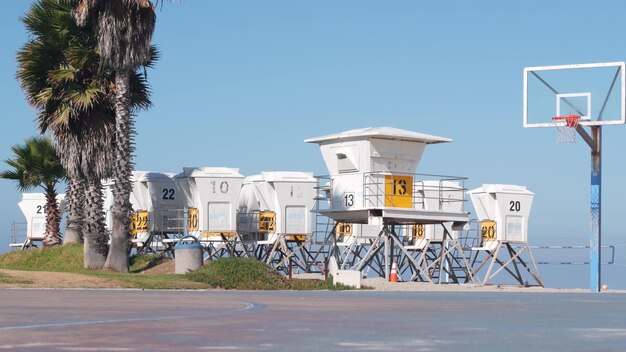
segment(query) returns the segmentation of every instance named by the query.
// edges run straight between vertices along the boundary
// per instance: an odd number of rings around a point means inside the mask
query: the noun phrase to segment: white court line
[[[91,348],[81,347],[60,347],[57,349],[61,350],[70,351],[101,351],[99,352],[106,351],[118,352],[127,351],[134,351],[137,349],[131,348],[117,348],[95,347]]]
[[[68,343],[24,343],[26,344],[4,345],[0,345],[0,349],[6,349],[13,350],[19,348],[28,348],[45,347],[64,346],[71,345]]]
[[[52,327],[63,327],[85,325],[108,324],[126,322],[149,321],[155,321],[179,319],[203,317],[213,317],[234,314],[248,311],[254,308],[262,308],[262,305],[249,302],[235,301],[235,303],[243,304],[244,307],[226,311],[218,312],[210,312],[202,314],[180,315],[153,317],[142,317],[118,319],[90,320],[73,322],[51,323],[24,325],[0,327],[0,331],[27,329],[47,328]]]

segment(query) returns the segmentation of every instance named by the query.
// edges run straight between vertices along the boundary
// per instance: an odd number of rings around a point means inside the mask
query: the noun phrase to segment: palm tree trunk
[[[60,232],[60,224],[61,218],[59,213],[59,209],[56,197],[57,195],[54,185],[47,184],[45,188],[46,205],[45,209],[46,221],[46,232],[43,241],[43,247],[58,245],[62,243]]]
[[[66,230],[63,244],[82,243],[83,239],[82,228],[83,224],[82,223],[83,206],[85,199],[85,194],[84,190],[86,185],[84,179],[77,176],[69,179],[66,193],[67,219]]]
[[[84,218],[85,223],[83,227],[84,241],[84,267],[90,269],[102,269],[105,263],[108,250],[108,241],[105,228],[102,195],[102,188],[100,180],[88,180],[88,184],[87,191],[85,195],[85,209],[86,215]]]
[[[111,245],[105,266],[106,269],[118,272],[129,272],[128,260],[130,217],[132,209],[130,201],[130,193],[132,189],[131,178],[133,166],[132,162],[133,144],[133,122],[130,110],[129,70],[121,70],[116,73],[115,81],[116,97],[116,124],[114,150],[114,184],[112,189],[114,200],[112,211],[112,222]]]

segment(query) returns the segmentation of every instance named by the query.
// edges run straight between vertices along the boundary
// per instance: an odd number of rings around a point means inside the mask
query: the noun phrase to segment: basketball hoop
[[[562,144],[567,143],[576,143],[576,128],[578,127],[581,116],[579,115],[568,115],[566,116],[557,116],[552,118],[553,122],[557,123],[557,142]]]

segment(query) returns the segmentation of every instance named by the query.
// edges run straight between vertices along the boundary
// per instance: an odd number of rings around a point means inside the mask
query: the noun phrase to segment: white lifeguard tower
[[[146,210],[150,213],[149,230],[152,232],[181,234],[185,231],[182,213],[181,211],[188,206],[187,192],[177,181],[172,173],[149,172],[135,171],[133,174],[133,187],[131,201],[135,200],[137,204],[133,204],[136,211]]]
[[[442,183],[447,182],[462,182],[465,178],[414,174],[426,145],[449,142],[451,139],[388,127],[377,127],[352,130],[330,135],[305,140],[305,142],[319,144],[325,162],[330,174],[319,186],[321,191],[328,194],[327,209],[318,209],[319,213],[332,219],[337,223],[321,245],[331,244],[330,255],[337,252],[336,239],[337,225],[342,223],[361,224],[361,231],[368,234],[378,233],[366,254],[355,263],[354,268],[359,271],[368,266],[376,270],[374,263],[381,262],[385,277],[389,278],[392,255],[401,259],[413,271],[413,277],[432,282],[431,276],[404,246],[395,228],[401,225],[426,225],[430,224],[442,226],[445,234],[446,247],[461,248],[444,225],[450,223],[453,230],[463,228],[469,221],[469,213],[462,210],[465,192],[462,186],[454,198],[446,199],[437,187],[434,195],[429,192],[426,181]],[[442,251],[436,270],[447,270],[446,262],[451,251]],[[463,256],[464,272],[471,278],[471,268]],[[445,205],[449,203],[461,203],[461,209]],[[383,261],[377,258],[380,250],[384,250]]]
[[[480,187],[468,192],[478,217],[481,241],[481,246],[471,249],[478,252],[474,258],[475,262],[481,252],[486,253],[479,266],[474,270],[477,275],[483,267],[488,267],[481,284],[489,284],[494,277],[503,271],[507,272],[521,285],[530,286],[525,276],[536,282],[536,285],[543,286],[534,258],[528,244],[528,222],[534,195],[523,186],[496,184],[485,184]],[[528,258],[524,260],[521,255],[527,251]],[[494,273],[493,269],[496,263],[500,266]],[[500,251],[504,247],[507,251]],[[502,253],[506,253],[502,259]]]
[[[396,226],[396,231],[399,236],[404,238],[404,247],[429,274],[430,278],[440,280],[438,271],[433,269],[441,265],[441,255],[445,250],[450,262],[445,264],[446,283],[451,279],[455,282],[460,282],[459,278],[454,276],[460,271],[466,270],[465,263],[461,262],[460,247],[446,248],[450,245],[448,238],[456,241],[460,240],[459,231],[452,229],[453,223],[433,224],[414,223]],[[337,250],[339,266],[342,269],[353,267],[356,262],[361,259],[369,245],[378,235],[377,231],[372,232],[368,225],[339,222],[335,231],[335,235]],[[464,202],[461,200],[465,191],[461,181],[428,180],[429,175],[420,175],[421,179],[414,190],[424,196],[424,209],[462,212]],[[462,245],[463,253],[469,259],[469,254]],[[415,272],[411,280],[419,279]],[[453,275],[446,274],[449,270]]]
[[[240,174],[238,168],[218,167],[184,167],[182,172],[175,177],[179,185],[188,192],[188,203],[191,208],[188,215],[190,224],[189,233],[196,236],[207,251],[210,258],[216,258],[227,253],[231,256],[238,256],[247,252],[236,248],[241,241],[237,233],[237,207],[244,176]]]
[[[310,255],[306,247],[311,238],[312,220],[312,211],[315,204],[315,195],[317,182],[312,173],[275,171],[247,177],[244,180],[239,200],[239,210],[238,231],[248,241],[252,240],[256,243],[254,256],[279,269],[285,269],[287,265],[295,265],[302,270],[307,270],[307,259]]]
[[[138,251],[146,250],[159,251],[171,248],[172,244],[185,232],[184,213],[188,205],[187,191],[179,184],[172,173],[167,173],[144,171],[133,171],[131,178],[133,188],[130,195],[130,201],[133,208],[131,227],[132,243],[139,248]],[[107,226],[110,230],[112,223],[111,209],[113,204],[112,180],[103,181],[104,195],[103,205],[105,213]]]
[[[26,220],[26,232],[24,240],[20,239],[18,240],[22,243],[15,242],[10,244],[11,247],[18,247],[22,249],[34,246],[36,247],[36,242],[40,242],[44,239],[46,227],[46,218],[45,209],[47,201],[44,193],[22,193],[22,199],[18,204],[18,205]],[[56,199],[59,205],[59,215],[62,217],[65,210],[65,194],[59,194]]]

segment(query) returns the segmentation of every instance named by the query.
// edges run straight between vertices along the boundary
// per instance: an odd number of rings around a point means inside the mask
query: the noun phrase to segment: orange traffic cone
[[[389,281],[392,282],[398,282],[397,269],[397,264],[396,260],[393,260],[391,270]]]

